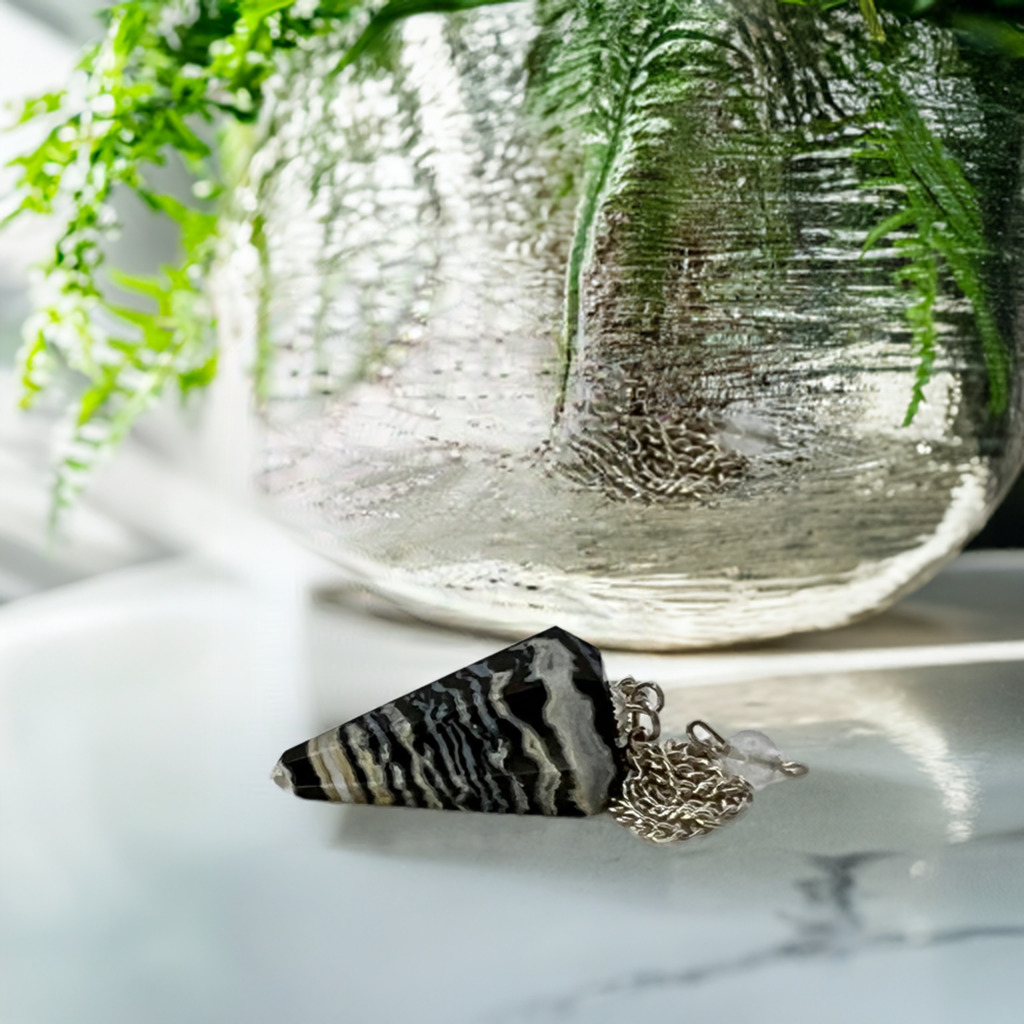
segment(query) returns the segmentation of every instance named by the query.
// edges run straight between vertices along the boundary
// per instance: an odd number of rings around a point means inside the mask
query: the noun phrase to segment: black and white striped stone
[[[329,801],[509,813],[582,816],[601,812],[621,788],[622,768],[614,707],[598,649],[555,626],[284,752],[273,773],[274,780],[303,798]]]

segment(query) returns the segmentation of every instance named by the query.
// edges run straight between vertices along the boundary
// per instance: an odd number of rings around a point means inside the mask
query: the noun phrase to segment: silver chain
[[[691,722],[687,730],[687,741],[668,740],[657,744],[660,733],[659,713],[664,705],[663,691],[655,684],[626,677],[617,684],[623,700],[623,738],[628,769],[621,796],[611,802],[609,809],[616,821],[642,839],[658,844],[680,841],[705,834],[731,821],[749,807],[754,790],[744,778],[726,774],[719,761],[729,750],[727,742],[703,721]]]

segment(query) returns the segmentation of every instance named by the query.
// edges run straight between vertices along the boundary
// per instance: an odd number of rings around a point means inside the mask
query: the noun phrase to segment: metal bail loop
[[[655,742],[660,736],[661,730],[659,712],[664,708],[664,694],[660,687],[652,682],[639,682],[631,677],[626,677],[618,683],[623,702],[623,711],[626,719],[625,744]],[[645,729],[643,724],[645,717],[649,724]]]

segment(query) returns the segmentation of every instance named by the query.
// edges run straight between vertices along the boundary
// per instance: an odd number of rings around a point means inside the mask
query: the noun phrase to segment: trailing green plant
[[[425,11],[457,11],[505,0],[393,0],[371,14],[362,0],[328,0],[306,4],[285,0],[128,0],[105,11],[106,36],[82,58],[70,88],[26,101],[17,122],[41,121],[48,127],[41,143],[12,162],[19,172],[15,206],[0,226],[27,214],[48,215],[61,225],[52,254],[43,265],[39,306],[27,325],[19,360],[23,407],[62,384],[72,395],[57,452],[52,510],[55,517],[73,501],[93,467],[124,438],[142,413],[171,386],[185,394],[212,381],[217,367],[212,312],[203,287],[217,244],[218,219],[214,205],[226,186],[204,134],[225,121],[252,122],[259,116],[268,80],[278,67],[277,56],[347,22],[362,28],[350,50],[340,55],[338,70],[375,46],[397,20]],[[105,244],[119,229],[113,201],[124,190],[179,227],[179,261],[146,278],[105,268]],[[150,185],[151,169],[180,158],[194,182],[192,202],[161,193]],[[132,306],[118,296],[118,289],[142,301]]]
[[[868,33],[875,42],[882,42],[886,38],[873,0],[858,0],[859,6],[865,21]],[[783,0],[783,2],[796,5],[813,7],[822,11],[826,11],[844,4],[847,0]]]
[[[564,0],[539,6],[543,29],[535,49],[534,62],[542,113],[575,114],[583,151],[580,197],[568,259],[560,389],[562,400],[580,340],[582,276],[595,244],[598,211],[619,203],[622,217],[629,217],[630,190],[636,187],[635,169],[642,166],[646,180],[656,176],[672,133],[663,112],[672,104],[685,103],[697,83],[685,69],[699,66],[706,75],[708,63],[694,60],[698,50],[715,52],[728,42],[712,36],[710,26],[701,21],[700,5],[688,0],[592,0],[584,4]],[[657,317],[655,296],[661,293],[662,263],[649,257],[668,239],[674,223],[670,184],[665,180],[658,204],[646,204],[637,242],[646,254],[630,261],[633,274],[650,277],[648,317]],[[677,151],[669,175],[678,176],[680,155]]]
[[[39,123],[46,134],[37,146],[13,162],[19,174],[13,207],[0,225],[33,213],[53,218],[59,226],[55,246],[43,266],[39,305],[26,328],[20,364],[23,406],[64,389],[69,409],[55,457],[54,515],[72,503],[92,467],[122,440],[142,413],[171,387],[185,394],[210,383],[218,370],[212,312],[203,286],[218,243],[218,201],[228,187],[208,140],[220,125],[256,121],[283,55],[325,34],[340,32],[350,43],[339,51],[336,74],[377,51],[397,21],[425,12],[455,12],[508,0],[362,0],[128,0],[105,11],[105,38],[84,55],[69,89],[28,100],[17,121]],[[912,410],[920,403],[934,351],[933,264],[943,258],[975,308],[992,379],[993,409],[1006,397],[1006,365],[973,257],[977,221],[959,170],[940,152],[906,98],[897,102],[891,130],[877,132],[873,143],[907,187],[908,212],[876,229],[875,241],[890,235],[908,258],[907,277],[917,296],[908,313],[922,360]],[[572,253],[568,295],[570,339],[578,275],[602,190],[612,188],[648,99],[658,101],[657,90],[624,88],[595,107],[595,136],[588,157],[591,168]],[[105,267],[105,243],[118,229],[113,199],[121,192],[135,193],[151,210],[178,225],[180,258],[155,276],[141,277]],[[1001,52],[1024,53],[1023,35],[1009,17],[1010,8],[1024,8],[1024,0],[959,3],[942,0],[879,0],[878,7],[902,14],[922,13],[953,27],[969,28]],[[620,33],[606,59],[620,62],[626,83],[648,72],[667,50],[696,42],[668,33],[656,43],[636,36],[641,26],[615,23]],[[191,198],[169,196],[150,185],[152,167],[180,159],[194,181]],[[858,0],[869,34],[879,39],[883,31],[873,0]],[[852,0],[785,0],[824,10]],[[615,2],[590,4],[616,21]],[[917,249],[896,231],[912,227]],[[932,188],[938,179],[946,183],[941,197]],[[959,204],[946,209],[946,193]]]
[[[970,302],[987,369],[990,411],[997,415],[1005,411],[1009,390],[1009,358],[995,319],[980,264],[988,248],[977,195],[957,162],[943,147],[892,74],[882,74],[882,97],[877,119],[856,156],[883,163],[889,174],[873,177],[864,184],[872,188],[891,188],[902,197],[901,208],[877,224],[866,236],[862,255],[886,239],[904,262],[893,272],[897,282],[906,286],[911,297],[906,314],[919,359],[912,395],[903,425],[910,425],[925,398],[924,389],[931,380],[936,354],[935,304],[939,296],[941,268],[946,267],[966,299]]]

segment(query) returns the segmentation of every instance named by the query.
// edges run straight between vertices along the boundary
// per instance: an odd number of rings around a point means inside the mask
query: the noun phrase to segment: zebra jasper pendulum
[[[666,843],[704,834],[730,821],[749,806],[754,791],[774,781],[806,774],[807,767],[785,760],[765,734],[746,730],[726,741],[702,721],[690,723],[686,741],[658,742],[663,695],[657,684],[627,678],[614,685],[606,679],[600,652],[592,645],[555,626],[285,751],[271,775],[275,782],[303,798],[326,801],[503,813],[584,816],[609,810],[618,822],[649,842]]]

